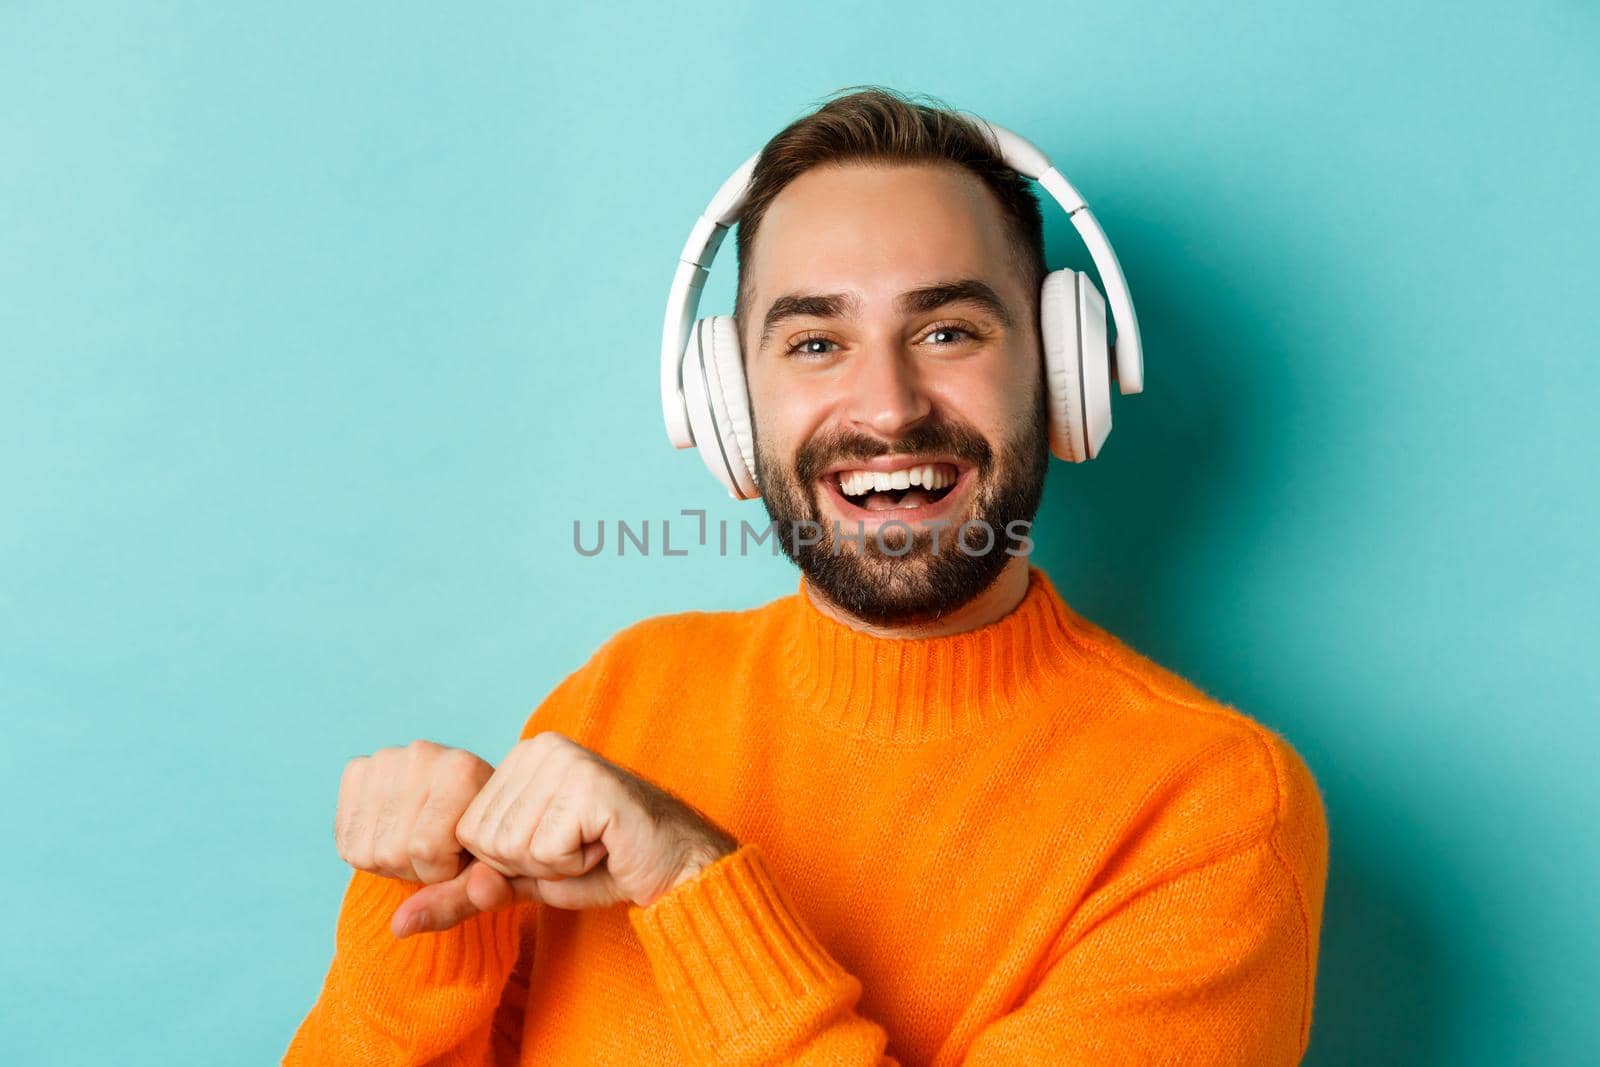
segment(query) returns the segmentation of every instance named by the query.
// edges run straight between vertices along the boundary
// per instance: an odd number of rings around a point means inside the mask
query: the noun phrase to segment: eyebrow
[[[918,314],[930,312],[954,303],[965,302],[976,304],[992,315],[1008,328],[1014,327],[1013,317],[993,287],[978,278],[962,278],[933,284],[904,292],[897,299],[897,306],[903,313]],[[759,346],[764,346],[779,323],[793,317],[840,318],[854,317],[860,311],[860,297],[853,293],[818,294],[790,293],[776,298],[765,314]]]

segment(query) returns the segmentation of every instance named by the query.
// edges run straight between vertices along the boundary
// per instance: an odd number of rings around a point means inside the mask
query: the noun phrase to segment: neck
[[[840,607],[809,582],[802,583],[808,598],[819,612],[853,629],[872,636],[901,639],[916,639],[947,636],[973,630],[995,622],[1012,612],[1023,599],[1029,586],[1029,556],[1021,555],[1011,558],[995,581],[979,595],[953,611],[933,620],[911,622],[904,625],[881,625],[868,622]]]

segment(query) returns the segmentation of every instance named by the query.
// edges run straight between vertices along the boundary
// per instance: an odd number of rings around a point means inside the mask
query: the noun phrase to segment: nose
[[[915,357],[897,345],[877,344],[865,349],[856,360],[848,386],[849,394],[847,413],[853,425],[889,439],[898,437],[931,414],[932,404],[923,386]]]

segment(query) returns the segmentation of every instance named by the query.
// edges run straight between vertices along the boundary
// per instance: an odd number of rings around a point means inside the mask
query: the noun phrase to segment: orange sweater
[[[821,615],[801,590],[749,611],[683,613],[644,620],[617,633],[534,710],[522,736],[551,728],[676,793],[732,833],[742,846],[652,904],[574,912],[531,902],[397,942],[387,921],[415,885],[356,872],[346,892],[325,987],[287,1050],[286,1064],[938,1064],[1297,1063],[1308,1043],[1328,847],[1323,805],[1309,769],[1281,737],[1166,671],[1072,611],[1036,567],[1023,603],[999,622],[956,636],[906,641],[868,636]]]

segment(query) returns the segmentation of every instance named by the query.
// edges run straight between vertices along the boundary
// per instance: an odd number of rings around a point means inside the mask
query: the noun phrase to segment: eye
[[[788,354],[802,358],[816,358],[832,354],[832,349],[819,349],[812,346],[835,345],[830,339],[820,336],[808,336],[802,338],[789,348]]]
[[[956,344],[976,339],[975,332],[963,326],[952,324],[943,324],[934,327],[922,336],[924,340],[941,335],[954,339],[934,342],[936,347],[946,347]]]

